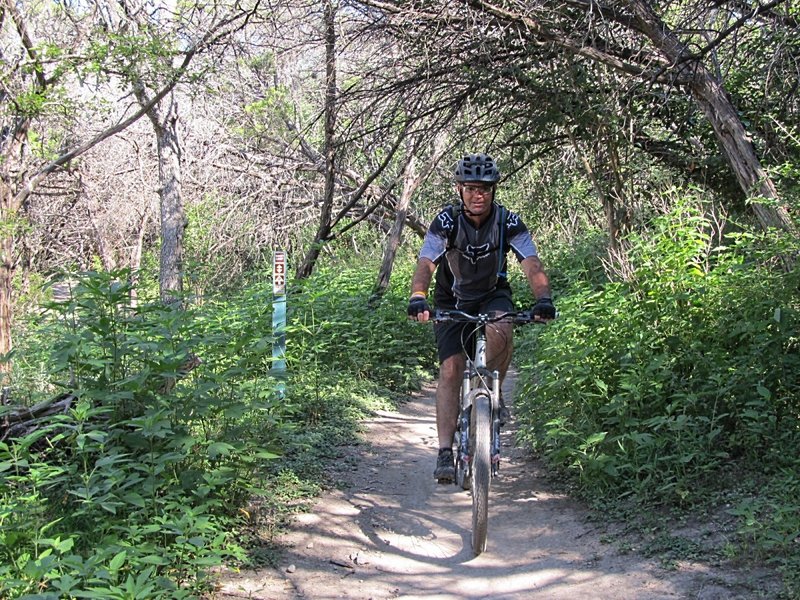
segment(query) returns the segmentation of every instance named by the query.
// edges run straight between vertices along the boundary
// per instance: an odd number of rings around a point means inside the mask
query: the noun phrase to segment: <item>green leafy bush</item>
[[[282,430],[266,353],[257,342],[268,329],[267,311],[254,304],[209,305],[213,312],[181,311],[154,304],[130,309],[127,273],[85,274],[69,302],[51,305],[39,339],[54,341],[48,365],[54,385],[67,390],[74,400],[68,413],[50,418],[31,434],[0,444],[0,493],[4,499],[0,515],[0,589],[7,598],[46,591],[43,597],[150,598],[193,597],[206,586],[209,568],[244,553],[236,540],[238,524],[228,510],[247,499],[260,464],[273,457]],[[203,356],[204,364],[181,380],[181,371],[194,356]]]
[[[39,384],[18,394],[31,400],[55,396],[59,391],[74,398],[69,413],[45,419],[34,432],[0,444],[0,597],[163,598],[196,597],[211,585],[210,568],[228,561],[254,561],[258,543],[297,501],[316,492],[326,479],[325,466],[340,458],[347,444],[353,444],[360,419],[374,407],[387,407],[394,394],[418,387],[427,367],[418,339],[430,330],[405,322],[406,280],[391,290],[379,305],[370,306],[372,270],[363,264],[355,269],[322,270],[290,293],[286,390],[273,375],[272,285],[253,285],[239,293],[180,310],[152,302],[130,308],[129,272],[83,274],[68,303],[52,303],[26,325],[27,339],[17,359],[16,383]]]
[[[657,506],[676,510],[703,506],[738,518],[738,543],[724,551],[770,560],[783,572],[788,596],[794,598],[800,589],[796,572],[800,562],[797,490],[798,446],[800,439],[800,299],[797,294],[800,270],[784,268],[798,256],[797,241],[778,234],[766,234],[731,225],[724,238],[702,211],[685,203],[653,222],[648,232],[628,238],[628,277],[600,285],[581,276],[570,277],[570,262],[561,281],[567,284],[557,302],[561,317],[548,327],[525,330],[516,354],[521,370],[516,399],[521,439],[572,480],[581,495],[610,507],[636,506],[640,515]]]
[[[298,307],[292,312],[290,334],[292,338],[289,361],[294,364],[311,359],[316,365],[323,365],[356,378],[373,381],[387,388],[399,391],[415,390],[433,363],[435,350],[431,328],[410,322],[406,319],[408,289],[411,275],[408,264],[399,267],[392,280],[392,285],[380,303],[370,301],[374,277],[370,270],[359,268],[344,269],[322,268],[297,291],[293,304]]]
[[[736,458],[757,463],[769,456],[775,469],[783,463],[775,450],[790,447],[797,442],[800,404],[796,374],[800,366],[797,331],[797,272],[786,275],[778,258],[796,251],[777,238],[751,233],[729,234],[725,246],[716,243],[711,224],[698,210],[682,207],[654,222],[648,237],[630,236],[631,279],[609,283],[600,288],[576,285],[568,296],[558,300],[562,317],[536,339],[535,355],[547,358],[523,366],[521,414],[525,425],[522,437],[551,460],[576,472],[586,493],[629,494],[656,502],[679,503],[692,501],[694,492],[706,488],[709,475]]]

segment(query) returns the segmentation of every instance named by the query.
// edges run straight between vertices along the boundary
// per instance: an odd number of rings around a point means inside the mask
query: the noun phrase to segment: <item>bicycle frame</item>
[[[498,472],[500,459],[500,424],[498,420],[500,392],[500,376],[497,370],[488,370],[486,358],[486,330],[488,315],[478,315],[476,323],[474,358],[468,357],[461,388],[461,404],[459,415],[461,431],[467,435],[461,435],[459,453],[468,464],[471,458],[469,448],[470,411],[476,392],[480,391],[488,394],[490,399],[492,420],[491,446],[492,476],[496,476]]]

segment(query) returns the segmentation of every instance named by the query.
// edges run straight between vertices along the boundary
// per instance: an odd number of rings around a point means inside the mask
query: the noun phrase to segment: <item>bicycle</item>
[[[500,459],[500,379],[498,370],[488,370],[486,355],[486,328],[489,324],[504,321],[516,324],[545,323],[534,318],[530,311],[513,311],[492,315],[484,314],[474,315],[458,310],[435,310],[432,317],[433,322],[459,321],[475,324],[473,358],[468,357],[462,383],[459,415],[454,439],[456,466],[455,484],[465,490],[472,490],[472,549],[476,557],[486,549],[488,533],[488,498],[491,478],[498,476]]]

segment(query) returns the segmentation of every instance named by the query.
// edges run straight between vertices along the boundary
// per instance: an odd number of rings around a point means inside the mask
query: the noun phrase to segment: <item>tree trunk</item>
[[[19,193],[21,174],[24,170],[21,160],[27,152],[26,141],[29,121],[21,119],[6,139],[0,157],[0,337],[0,357],[6,357],[12,351],[13,282],[16,263],[15,252],[19,213],[25,195]],[[0,373],[9,373],[11,369],[11,361],[2,360],[0,364]]]
[[[323,246],[331,231],[331,219],[335,187],[335,155],[334,138],[336,118],[336,55],[335,10],[332,4],[332,0],[326,0],[325,5],[326,55],[325,129],[325,184],[323,200],[318,228],[313,241],[296,275],[300,280],[310,276]]]
[[[0,236],[0,358],[8,355],[12,349],[11,323],[12,319],[12,299],[14,264],[14,236],[12,232],[8,232]],[[0,211],[4,228],[8,226],[8,212],[7,205],[10,199],[6,190],[3,190],[2,207]],[[7,373],[11,371],[11,361],[1,360],[0,365],[0,373]]]
[[[183,206],[181,179],[181,156],[177,128],[178,117],[176,105],[174,101],[162,127],[157,130],[159,163],[161,222],[160,293],[163,302],[173,302],[181,296],[183,289],[183,241],[185,228],[187,224]]]
[[[181,151],[178,130],[178,115],[177,102],[173,94],[169,94],[165,99],[166,108],[162,117],[161,103],[156,104],[147,114],[154,128],[157,140],[159,171],[159,187],[161,227],[161,244],[159,277],[160,295],[162,302],[169,304],[180,302],[183,290],[183,241],[186,224],[187,226],[183,205],[181,178]],[[137,95],[141,104],[146,104],[142,90]]]
[[[407,144],[408,161],[404,169],[403,188],[395,210],[395,219],[388,238],[381,267],[370,300],[370,305],[379,302],[389,285],[395,258],[402,239],[402,233],[409,216],[408,210],[413,196],[419,187],[440,160],[445,150],[448,137],[445,133],[440,133],[435,139],[433,146],[433,153],[420,172],[417,172],[416,150],[422,142],[417,138]],[[427,229],[423,228],[423,235]]]
[[[639,26],[645,34],[673,65],[683,65],[683,74],[691,77],[689,87],[694,99],[701,108],[712,126],[723,153],[747,199],[762,197],[770,200],[779,200],[778,191],[760,163],[744,126],[722,85],[698,59],[693,58],[687,48],[660,18],[646,0],[628,0]],[[777,228],[793,232],[794,227],[786,209],[780,202],[765,204],[755,202],[752,206],[763,229]]]
[[[692,94],[712,125],[726,158],[747,198],[764,198],[770,200],[781,200],[773,182],[762,166],[757,156],[753,145],[735,109],[730,102],[721,85],[713,78],[709,72],[705,70],[698,74],[692,86]],[[794,229],[791,219],[783,203],[771,204],[755,202],[751,205],[763,229],[776,228],[790,231]]]
[[[595,170],[586,155],[580,147],[574,135],[568,128],[567,134],[574,149],[583,164],[585,172],[591,183],[592,187],[601,203],[606,220],[609,243],[609,250],[613,256],[619,251],[620,237],[620,229],[616,217],[617,212],[615,208],[614,200],[606,191]]]
[[[384,249],[383,259],[370,302],[374,303],[380,300],[388,287],[396,254],[402,238],[402,234],[408,209],[411,199],[419,184],[416,174],[416,161],[413,154],[409,159],[405,169],[403,187],[395,212],[395,220]]]
[[[131,281],[130,304],[133,309],[138,305],[138,294],[137,289],[139,281],[139,271],[141,267],[145,234],[148,223],[150,219],[150,210],[146,205],[141,213],[135,243],[131,251],[129,261],[131,272]]]
[[[93,209],[90,203],[86,210],[88,218],[96,239],[98,253],[102,266],[105,271],[114,271],[117,267],[117,261],[112,247],[108,242],[97,222]]]

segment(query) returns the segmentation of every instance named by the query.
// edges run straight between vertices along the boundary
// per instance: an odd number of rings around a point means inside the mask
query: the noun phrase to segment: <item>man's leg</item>
[[[465,358],[463,354],[457,354],[447,358],[441,363],[438,383],[436,393],[436,417],[439,448],[451,448],[457,422],[459,408],[459,394],[465,366]]]
[[[502,382],[512,359],[513,347],[513,323],[500,322],[487,325],[487,344],[488,368],[492,370],[498,370]],[[509,290],[497,290],[492,298],[490,298],[481,309],[492,314],[498,314],[513,311],[514,307]]]
[[[489,357],[488,368],[492,370],[498,370],[502,381],[510,364],[513,353],[513,324],[502,322],[491,324],[487,327],[487,356]]]
[[[499,371],[500,383],[501,387],[512,358],[513,352],[513,325],[510,323],[496,323],[487,326],[487,354],[489,358],[488,365],[489,369]],[[506,423],[510,418],[510,412],[506,406],[501,391],[499,418],[501,425]]]
[[[460,405],[459,398],[460,386],[465,366],[465,358],[463,354],[456,354],[444,359],[441,364],[436,394],[436,416],[439,450],[434,477],[438,479],[440,483],[452,482],[455,477],[455,466],[452,449],[453,439],[456,428]]]

